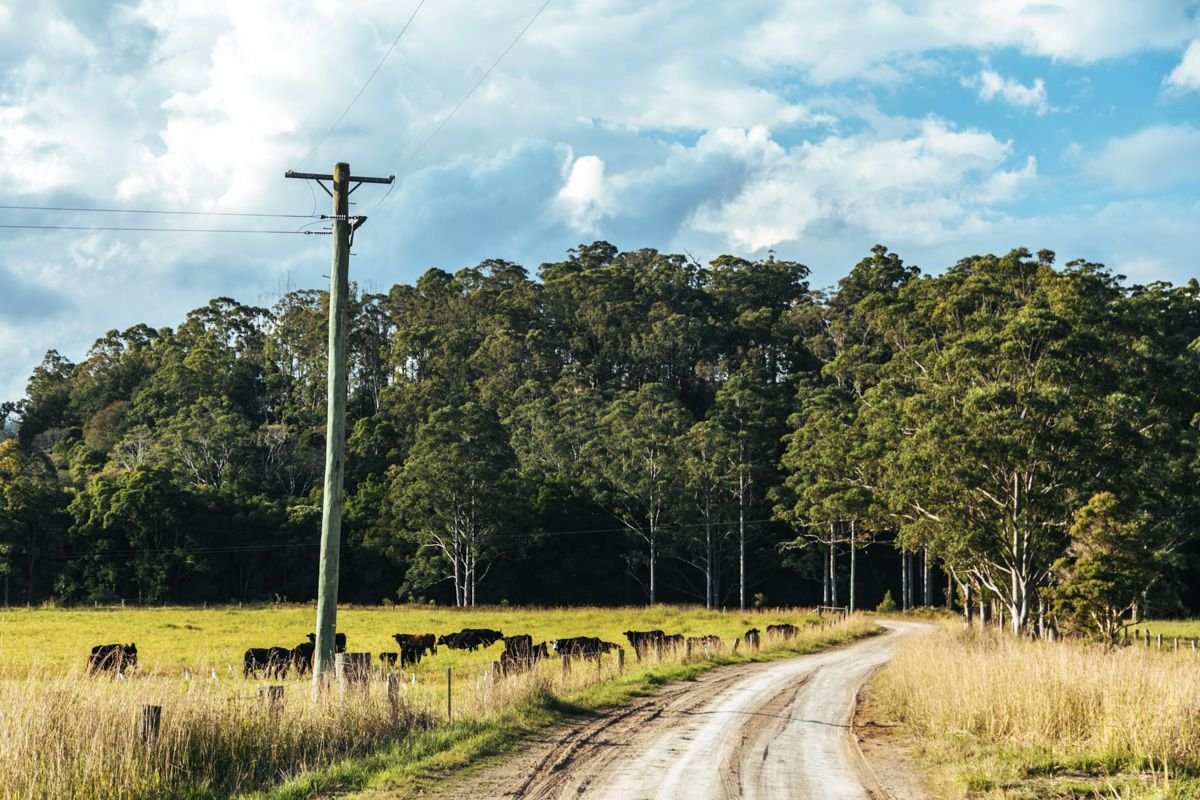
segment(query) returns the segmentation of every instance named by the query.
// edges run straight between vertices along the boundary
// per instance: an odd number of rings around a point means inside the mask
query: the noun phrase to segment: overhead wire
[[[0,229],[53,230],[92,231],[137,232],[173,232],[208,233],[272,234],[329,235],[329,231],[290,230],[270,229],[237,229],[203,228],[148,227],[126,226],[85,226],[61,225],[5,224],[0,224]]]
[[[0,210],[18,210],[60,212],[106,213],[143,214],[197,216],[253,217],[262,218],[313,218],[317,214],[293,214],[258,212],[200,211],[190,210],[142,209],[135,209],[108,207],[83,207],[20,205],[0,204]]]
[[[459,101],[451,111],[420,144],[406,157],[397,173],[401,174],[450,121],[521,39],[553,0],[546,0],[504,50]],[[373,206],[371,210],[377,208],[386,201],[399,181],[394,181],[389,187],[384,196]]]
[[[298,163],[302,166],[314,154],[333,132],[346,116],[364,92],[398,44],[424,4],[425,0],[420,0],[410,16],[379,62],[341,114],[320,139]]]

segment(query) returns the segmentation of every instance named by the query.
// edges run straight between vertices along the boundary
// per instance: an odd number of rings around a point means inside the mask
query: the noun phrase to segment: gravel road
[[[775,800],[811,798],[823,800],[899,800],[913,796],[908,789],[883,786],[859,754],[849,729],[857,690],[887,660],[896,641],[924,627],[916,623],[888,622],[885,634],[819,653],[787,660],[716,669],[693,682],[668,685],[660,693],[553,732],[504,764],[471,779],[471,794],[476,797],[538,799],[583,797],[598,800]]]

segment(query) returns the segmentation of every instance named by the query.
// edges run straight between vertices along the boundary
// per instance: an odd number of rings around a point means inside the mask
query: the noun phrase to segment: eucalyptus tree
[[[1026,630],[1038,590],[1065,549],[1074,512],[1096,491],[1108,488],[1142,457],[1138,418],[1130,415],[1122,378],[1128,345],[1118,318],[1122,294],[1115,278],[1095,265],[1078,263],[1059,273],[1052,268],[1053,254],[1043,250],[1035,260],[1023,249],[1004,256],[964,259],[940,277],[915,282],[903,293],[913,309],[903,324],[906,341],[884,368],[885,379],[864,395],[876,433],[902,432],[889,456],[887,488],[891,506],[901,519],[901,540],[911,546],[923,545],[1001,600],[1014,631]]]
[[[700,570],[704,578],[705,607],[711,609],[719,605],[720,555],[720,540],[732,520],[729,485],[737,478],[734,472],[736,443],[725,429],[712,419],[695,423],[684,435],[680,443],[684,488],[690,510],[698,521],[695,525],[687,525],[681,529],[680,544],[686,561]]]
[[[585,456],[589,477],[597,500],[611,515],[647,548],[641,557],[647,568],[646,590],[650,605],[657,600],[657,569],[662,550],[662,528],[668,511],[678,507],[681,490],[681,438],[691,425],[689,415],[672,392],[662,384],[650,383],[635,391],[621,392],[610,402],[597,422],[594,438],[586,445]]]
[[[823,571],[824,600],[828,605],[838,605],[837,582],[837,554],[839,545],[848,544],[851,558],[848,605],[852,611],[856,607],[857,551],[868,543],[875,526],[868,446],[858,421],[857,399],[839,387],[803,381],[797,393],[796,412],[789,420],[792,430],[786,437],[787,446],[781,462],[787,476],[777,493],[776,515],[793,525],[800,533],[792,546],[803,547],[812,544],[826,548],[826,567]]]
[[[518,465],[506,432],[493,413],[473,402],[457,406],[449,406],[435,411],[419,429],[402,468],[394,472],[389,497],[402,530],[397,532],[420,546],[409,568],[409,585],[421,586],[448,579],[452,582],[456,606],[471,606],[476,604],[478,585],[486,576],[492,560],[503,547],[502,529],[513,514]]]
[[[784,400],[788,385],[771,382],[764,368],[752,363],[744,363],[719,387],[710,415],[723,430],[730,445],[723,454],[727,462],[727,488],[736,509],[739,608],[745,610],[747,600],[747,559],[748,521],[756,504],[764,502],[767,490],[776,480],[775,469],[785,428],[786,406]]]

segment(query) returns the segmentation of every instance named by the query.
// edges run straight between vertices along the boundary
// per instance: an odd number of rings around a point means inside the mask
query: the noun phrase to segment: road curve
[[[473,782],[473,796],[530,800],[589,798],[596,800],[772,800],[811,798],[825,800],[880,800],[889,797],[864,771],[849,729],[857,691],[873,672],[888,660],[897,640],[924,627],[918,623],[886,622],[887,633],[816,654],[779,661],[713,670],[694,682],[674,684],[658,694],[575,725],[537,743],[513,761]]]

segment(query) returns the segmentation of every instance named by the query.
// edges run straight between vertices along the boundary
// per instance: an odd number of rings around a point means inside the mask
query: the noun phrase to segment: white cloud
[[[1086,172],[1101,179],[1120,191],[1141,192],[1160,190],[1187,183],[1200,181],[1200,129],[1190,125],[1161,125],[1147,128],[1127,137],[1111,139],[1104,147],[1085,167]]]
[[[760,251],[787,241],[804,242],[852,227],[881,239],[899,237],[926,245],[983,225],[984,203],[1013,199],[1037,173],[1034,160],[1015,170],[1006,169],[1012,146],[980,131],[961,131],[933,118],[915,125],[905,136],[882,137],[874,133],[840,137],[832,136],[787,149],[772,140],[765,129],[716,131],[703,138],[694,149],[677,152],[672,160],[644,175],[611,175],[608,183],[618,191],[611,207],[624,209],[627,199],[636,207],[637,197],[648,184],[673,187],[686,178],[707,180],[688,213],[682,217],[678,236],[685,239],[687,230],[718,236],[721,249]]]
[[[872,68],[909,56],[945,49],[1014,47],[1028,54],[1084,64],[1145,50],[1176,47],[1194,36],[1196,26],[1186,3],[1169,0],[1052,0],[980,0],[970,3],[956,0],[854,0],[833,4],[817,0],[793,0],[779,5],[743,38],[741,52],[747,61],[764,69],[780,65],[804,67],[813,81],[824,83],[861,77]]]
[[[1187,91],[1200,90],[1200,38],[1191,42],[1185,52],[1181,61],[1167,77],[1163,82],[1170,89],[1183,92]]]
[[[575,159],[570,168],[570,172],[566,183],[557,195],[557,199],[566,212],[573,229],[582,233],[589,234],[597,232],[596,224],[600,215],[604,212],[607,193],[604,176],[605,165],[602,159],[594,155],[587,155]]]
[[[992,69],[983,69],[979,75],[967,82],[971,86],[978,88],[980,99],[989,102],[997,98],[1008,104],[1021,109],[1030,110],[1041,116],[1049,110],[1046,91],[1043,79],[1037,77],[1030,86],[1025,86],[1014,79],[1005,77]]]

